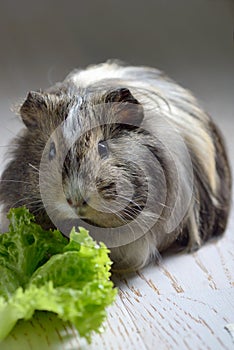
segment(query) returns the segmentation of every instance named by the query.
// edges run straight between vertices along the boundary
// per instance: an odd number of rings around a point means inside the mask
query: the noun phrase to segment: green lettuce
[[[70,242],[57,230],[46,231],[34,222],[34,218],[25,207],[11,209],[8,216],[10,220],[9,232],[0,235],[0,341],[6,337],[19,319],[31,319],[35,310],[42,310],[54,312],[64,321],[69,321],[74,324],[80,335],[90,341],[93,330],[99,332],[106,315],[106,307],[114,301],[116,292],[110,279],[110,272],[111,262],[108,255],[109,251],[103,243],[97,244],[89,235],[85,229],[79,227],[79,234],[73,229],[70,234]]]

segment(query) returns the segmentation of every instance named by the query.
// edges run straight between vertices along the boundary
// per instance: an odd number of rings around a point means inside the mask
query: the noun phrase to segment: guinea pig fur
[[[190,92],[179,86],[160,71],[152,68],[127,66],[116,61],[109,61],[105,63],[72,72],[64,81],[44,91],[30,92],[20,108],[20,114],[25,127],[12,144],[8,163],[2,175],[0,185],[0,200],[3,207],[2,213],[3,223],[10,208],[25,205],[36,216],[36,221],[45,228],[58,227],[66,235],[73,225],[85,226],[96,239],[103,241],[110,249],[113,262],[113,270],[124,271],[140,269],[151,261],[157,258],[158,254],[176,242],[187,247],[188,251],[196,250],[208,239],[222,234],[226,226],[231,202],[231,174],[223,139],[217,127],[211,119],[203,110]]]

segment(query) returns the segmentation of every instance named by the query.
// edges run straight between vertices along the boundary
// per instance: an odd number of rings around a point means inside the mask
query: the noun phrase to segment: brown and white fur
[[[107,239],[116,270],[133,270],[141,268],[176,241],[187,246],[189,251],[196,249],[210,237],[222,234],[226,226],[231,202],[231,180],[230,169],[223,139],[216,125],[200,106],[192,94],[168,78],[160,71],[154,68],[126,66],[115,61],[109,61],[103,64],[72,72],[64,81],[44,91],[29,93],[20,110],[21,117],[26,127],[14,142],[11,152],[11,159],[2,176],[0,184],[0,199],[4,207],[3,212],[4,218],[10,208],[25,205],[35,214],[36,220],[46,228],[57,226],[64,228],[78,218],[88,225],[90,230],[97,233],[97,239]],[[122,235],[119,241],[114,239],[120,230]]]

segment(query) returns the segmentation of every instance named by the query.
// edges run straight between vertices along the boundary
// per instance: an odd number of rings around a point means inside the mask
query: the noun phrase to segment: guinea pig
[[[137,270],[156,259],[162,251],[177,243],[189,251],[194,251],[210,238],[221,235],[226,227],[231,202],[231,179],[230,168],[223,139],[216,125],[200,106],[194,96],[155,68],[127,66],[117,61],[109,61],[105,63],[74,71],[63,81],[43,91],[29,92],[19,111],[25,127],[16,138],[11,146],[10,159],[2,175],[0,185],[0,200],[3,207],[2,213],[3,223],[10,208],[25,205],[35,215],[36,221],[45,228],[57,227],[67,236],[71,227],[79,225],[87,228],[95,239],[103,242],[109,247],[114,270],[122,271]]]

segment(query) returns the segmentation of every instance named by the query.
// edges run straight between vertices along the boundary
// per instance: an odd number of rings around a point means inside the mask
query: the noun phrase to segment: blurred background
[[[229,149],[230,159],[234,161],[234,51],[233,40],[234,2],[230,0],[129,0],[122,1],[106,0],[77,0],[57,1],[1,0],[0,5],[0,113],[1,129],[0,154],[4,153],[8,141],[17,131],[22,126],[9,108],[23,98],[29,90],[45,88],[62,79],[73,69],[104,61],[109,58],[118,58],[131,64],[153,66],[161,69],[185,87],[193,91],[209,114],[216,120],[226,137]]]

